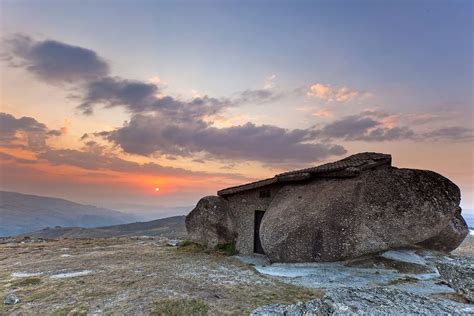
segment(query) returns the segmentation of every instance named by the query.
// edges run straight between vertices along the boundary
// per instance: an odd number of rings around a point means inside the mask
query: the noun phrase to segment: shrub
[[[220,244],[215,247],[216,251],[222,254],[229,256],[235,255],[238,253],[234,242],[229,242],[231,243]]]
[[[179,242],[178,248],[179,250],[189,252],[203,252],[205,249],[205,247],[199,244],[189,240],[185,240],[180,243]]]
[[[196,243],[190,240],[183,240],[183,241],[179,243],[179,247],[185,247],[191,245]]]

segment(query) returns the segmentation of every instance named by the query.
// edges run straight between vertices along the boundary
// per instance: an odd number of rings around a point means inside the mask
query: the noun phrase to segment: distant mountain
[[[127,213],[131,213],[139,215],[143,221],[150,221],[159,218],[163,218],[181,215],[185,215],[189,213],[194,207],[193,205],[183,206],[174,206],[152,205],[141,204],[123,203],[116,203],[105,206],[115,210],[120,211]]]
[[[466,222],[468,226],[469,227],[474,229],[474,210],[467,209],[463,209],[465,210],[462,210],[462,215]]]
[[[42,229],[46,227],[65,226],[94,227],[121,224],[132,222],[139,220],[135,215],[131,215],[108,209],[87,205],[83,205],[62,199],[24,194],[13,192],[0,191],[0,236],[11,236]]]
[[[133,236],[164,236],[172,238],[186,238],[185,220],[185,216],[174,216],[147,222],[138,222],[127,224],[102,227],[92,228],[66,227],[44,229],[39,231],[23,234],[22,236],[38,237],[43,238],[101,238],[110,237]]]

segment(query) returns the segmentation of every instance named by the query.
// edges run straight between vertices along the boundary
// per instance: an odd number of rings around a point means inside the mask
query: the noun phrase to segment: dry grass
[[[12,282],[12,287],[14,288],[21,287],[25,287],[39,285],[41,282],[41,278],[35,277],[29,277],[27,278],[19,279]]]
[[[0,314],[25,315],[23,314],[48,315],[80,315],[85,313],[126,314],[140,314],[147,311],[158,313],[169,310],[169,303],[178,301],[190,308],[203,308],[204,303],[210,315],[221,315],[225,314],[244,315],[259,306],[272,303],[294,303],[321,296],[321,291],[310,290],[287,284],[260,274],[251,266],[226,256],[222,252],[214,250],[209,252],[194,244],[178,248],[166,247],[166,239],[112,238],[108,239],[61,240],[42,243],[40,248],[34,243],[20,244],[22,243],[0,244],[0,251],[6,258],[0,262],[0,288],[3,293],[15,293],[23,302],[9,306],[1,304]],[[50,278],[53,274],[80,271],[91,270],[91,274],[78,277],[59,279]],[[18,278],[11,278],[12,272],[43,273],[40,277]],[[67,253],[70,257],[60,257]]]
[[[209,307],[205,302],[199,299],[165,299],[150,303],[149,310],[150,315],[157,316],[179,316],[183,315],[204,316],[208,314]]]

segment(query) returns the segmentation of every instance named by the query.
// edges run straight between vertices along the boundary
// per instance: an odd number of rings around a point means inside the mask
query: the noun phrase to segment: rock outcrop
[[[434,172],[408,169],[386,168],[387,169],[367,170],[357,177],[342,179],[317,179],[311,183],[288,185],[282,188],[270,205],[261,224],[261,239],[265,253],[272,262],[336,261],[395,248],[409,247],[438,235],[449,226],[458,209],[460,198],[459,188],[449,180]],[[461,235],[452,244],[458,245],[466,235]]]
[[[458,258],[453,260],[438,262],[436,265],[441,276],[450,286],[465,298],[472,303],[474,303],[474,265],[472,259],[464,258]]]
[[[198,202],[196,207],[186,216],[186,228],[191,239],[201,244],[211,248],[221,244],[231,243],[235,241],[236,234],[233,221],[229,209],[228,203],[224,198],[216,196],[208,196],[203,198]]]
[[[294,316],[311,315],[317,316],[330,315],[436,315],[469,314],[474,312],[474,308],[468,305],[461,311],[459,305],[446,301],[437,300],[396,289],[379,288],[370,289],[362,288],[344,288],[327,291],[323,298],[319,299],[314,299],[307,302],[289,305],[276,304],[259,307],[251,313],[252,316],[269,315],[277,316],[278,315]]]

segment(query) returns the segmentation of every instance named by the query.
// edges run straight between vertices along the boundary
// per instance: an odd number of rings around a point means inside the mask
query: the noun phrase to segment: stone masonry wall
[[[230,212],[235,220],[237,232],[238,233],[236,245],[237,250],[242,254],[245,255],[253,254],[254,248],[254,216],[256,210],[262,211],[266,211],[270,203],[282,186],[282,185],[278,183],[273,185],[237,193],[232,195],[225,196],[225,198],[229,203]],[[260,197],[260,192],[265,190],[270,191],[270,197]]]

